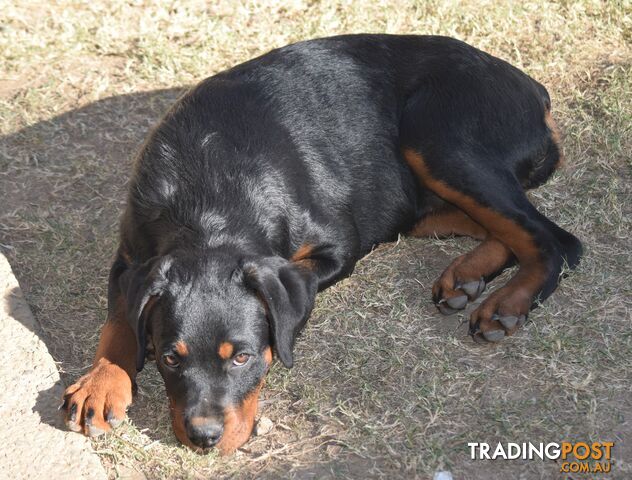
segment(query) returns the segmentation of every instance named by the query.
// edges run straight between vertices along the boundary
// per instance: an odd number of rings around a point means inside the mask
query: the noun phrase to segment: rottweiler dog
[[[431,36],[347,35],[296,43],[273,51],[204,80],[179,99],[149,135],[137,157],[120,230],[120,244],[109,275],[108,311],[92,369],[65,391],[63,408],[68,428],[92,436],[109,430],[125,417],[137,375],[147,358],[155,358],[166,387],[176,437],[184,444],[203,451],[214,446],[228,454],[245,443],[253,431],[259,394],[275,353],[286,367],[292,367],[294,342],[310,314],[317,293],[352,273],[355,263],[378,244],[395,240],[400,233],[416,236],[466,235],[481,240],[476,249],[453,260],[434,285],[431,296],[442,313],[454,313],[482,294],[487,282],[515,261],[520,268],[504,286],[495,290],[471,313],[470,334],[492,343],[514,333],[525,321],[531,308],[554,292],[562,272],[579,264],[581,241],[546,218],[531,204],[524,191],[542,185],[561,163],[560,134],[552,119],[550,97],[542,85],[506,62],[452,38]]]

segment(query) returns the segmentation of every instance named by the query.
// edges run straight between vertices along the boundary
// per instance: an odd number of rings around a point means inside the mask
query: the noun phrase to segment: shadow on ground
[[[150,129],[184,89],[175,88],[111,97],[32,125],[0,139],[0,189],[3,193],[0,221],[7,235],[0,239],[0,247],[14,266],[16,274],[32,302],[39,324],[34,332],[42,339],[60,366],[65,384],[75,380],[90,364],[101,324],[104,320],[106,277],[117,236],[117,223],[125,200],[127,179],[130,173],[133,155]],[[59,428],[64,428],[57,410],[63,387],[57,385],[41,392],[33,410],[39,413],[43,422]],[[144,421],[147,415],[135,415],[139,428],[151,428],[151,422]],[[134,408],[131,412],[143,411],[141,400],[140,408]]]
[[[0,247],[15,266],[16,275],[24,284],[29,296],[35,296],[36,314],[45,334],[43,338],[52,353],[72,373],[83,370],[92,355],[93,338],[104,317],[105,278],[117,238],[119,217],[125,201],[127,180],[131,172],[132,158],[150,128],[184,89],[166,89],[111,97],[32,125],[0,139],[1,150],[0,163],[0,189],[3,193],[1,217],[6,235],[2,240]],[[36,313],[43,309],[54,315],[44,318]],[[84,296],[89,302],[77,304]]]

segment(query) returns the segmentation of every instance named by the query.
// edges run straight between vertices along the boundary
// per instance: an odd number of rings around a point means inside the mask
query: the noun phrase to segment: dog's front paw
[[[86,435],[92,437],[103,434],[119,424],[125,417],[127,408],[132,402],[132,382],[127,372],[120,367],[102,358],[97,363],[92,370],[66,389],[64,394],[62,407],[64,411],[65,423],[70,430],[77,432],[82,432]]]

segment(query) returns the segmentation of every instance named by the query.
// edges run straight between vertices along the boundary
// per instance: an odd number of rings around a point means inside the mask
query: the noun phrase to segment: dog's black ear
[[[130,266],[123,271],[118,278],[119,293],[125,298],[127,319],[136,336],[137,344],[137,354],[136,363],[138,371],[142,370],[145,362],[147,337],[146,322],[147,313],[145,309],[152,298],[158,298],[164,291],[167,284],[166,273],[172,263],[170,257],[154,257],[142,264]]]
[[[279,358],[286,367],[291,368],[293,364],[293,349],[296,337],[300,332],[313,308],[318,285],[317,276],[311,271],[303,266],[288,261],[280,257],[266,257],[243,263],[244,277],[247,285],[256,290],[266,304],[275,349]]]

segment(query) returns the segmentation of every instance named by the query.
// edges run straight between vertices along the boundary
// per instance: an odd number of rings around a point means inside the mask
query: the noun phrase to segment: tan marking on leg
[[[411,150],[405,150],[405,157],[408,163],[424,184],[443,199],[464,209],[470,217],[489,231],[491,235],[509,247],[517,257],[519,261],[529,267],[534,264],[541,264],[540,253],[531,236],[527,231],[514,221],[488,208],[482,206],[473,199],[450,187],[443,182],[432,177],[429,172],[421,155]]]
[[[291,261],[296,262],[304,259],[308,257],[312,254],[313,250],[313,246],[309,244],[302,244],[298,249],[291,257]]]
[[[441,237],[453,235],[469,236],[473,238],[482,240],[487,237],[488,233],[482,226],[475,222],[463,212],[457,209],[434,213],[426,216],[415,225],[409,234],[416,237],[435,236]]]
[[[433,287],[433,298],[440,297],[446,299],[457,296],[463,295],[463,292],[455,289],[456,284],[479,280],[482,277],[486,277],[495,273],[505,266],[511,258],[512,254],[508,247],[494,238],[488,238],[471,251],[454,259],[442,274]]]
[[[137,347],[135,334],[128,322],[126,316],[126,307],[122,295],[114,310],[114,318],[108,319],[102,328],[101,335],[95,356],[94,362],[104,359],[111,363],[116,364],[128,373],[130,377],[134,378],[136,374],[136,351]]]
[[[136,342],[135,335],[125,317],[125,306],[122,297],[114,310],[114,316],[108,319],[103,326],[92,369],[74,384],[67,388],[64,394],[64,401],[66,405],[66,423],[72,431],[83,431],[84,434],[93,436],[111,429],[107,419],[107,413],[111,412],[116,420],[123,420],[126,408],[132,402],[132,383],[136,373]]]
[[[229,342],[222,342],[219,346],[218,352],[219,356],[224,360],[227,360],[231,358],[233,354],[234,348],[234,346]]]

